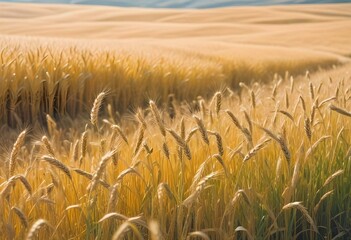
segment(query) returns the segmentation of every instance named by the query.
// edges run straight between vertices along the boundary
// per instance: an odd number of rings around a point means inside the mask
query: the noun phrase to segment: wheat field
[[[182,48],[164,50],[174,43],[158,41],[161,47],[145,46],[133,49],[133,42],[115,46],[113,41],[93,43],[85,40],[11,35],[12,29],[21,29],[23,18],[19,18],[8,26],[0,26],[7,35],[0,35],[0,223],[1,239],[278,239],[351,239],[351,67],[347,43],[348,32],[338,32],[337,38],[326,38],[313,51],[302,45],[300,51],[286,47],[253,47],[245,57],[230,57],[222,51],[213,52],[208,44],[200,45],[189,53]],[[44,5],[32,11],[19,11],[23,16],[47,13],[52,8]],[[343,14],[333,19],[340,28],[348,24]],[[152,19],[162,13],[150,9],[145,15]],[[328,9],[321,7],[325,12],[312,20],[326,20]],[[260,8],[261,14],[276,11],[280,8]],[[165,10],[166,20],[180,12]],[[40,35],[40,27],[27,31]],[[308,32],[310,39],[318,39],[319,35]],[[191,10],[194,20],[202,13]],[[250,9],[243,9],[243,14],[250,14]],[[329,41],[335,40],[335,46],[329,46]],[[11,10],[17,5],[4,5]],[[7,21],[0,13],[0,21]],[[86,8],[71,7],[76,11]],[[343,7],[334,7],[341,13]],[[275,35],[278,28],[271,27]],[[46,21],[53,21],[49,14]],[[249,21],[245,15],[242,21]]]
[[[8,239],[44,239],[124,239],[189,239],[196,238],[213,239],[328,238],[348,238],[350,234],[350,160],[351,154],[349,126],[351,114],[350,110],[351,76],[349,64],[334,70],[322,71],[295,79],[291,75],[276,76],[270,84],[256,82],[251,85],[241,82],[238,89],[222,88],[210,98],[197,97],[192,101],[179,101],[172,95],[162,104],[157,105],[154,100],[150,100],[147,107],[135,109],[134,113],[120,116],[108,99],[111,94],[107,89],[94,96],[89,116],[56,120],[53,115],[45,114],[45,125],[38,129],[30,126],[19,131],[5,130],[15,136],[3,154],[1,166],[1,230]]]

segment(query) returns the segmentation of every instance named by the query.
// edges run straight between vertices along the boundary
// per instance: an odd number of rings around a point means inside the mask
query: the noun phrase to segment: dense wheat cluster
[[[0,231],[6,239],[217,239],[344,239],[351,238],[351,102],[351,82],[350,65],[297,78],[285,72],[287,66],[283,64],[278,69],[268,68],[264,71],[278,70],[285,75],[276,74],[271,83],[251,82],[253,76],[259,76],[262,70],[250,72],[243,67],[235,78],[229,73],[234,69],[222,68],[184,68],[167,63],[161,66],[145,62],[136,62],[126,57],[120,60],[105,52],[91,58],[71,48],[73,56],[63,53],[60,59],[54,57],[40,48],[37,52],[24,52],[18,56],[14,51],[3,50],[1,54],[0,119],[9,135],[1,136],[3,142],[0,166]],[[40,119],[40,130],[34,125],[25,125]],[[207,87],[212,84],[211,78],[218,78],[211,91]],[[120,114],[132,105],[133,113]],[[302,67],[289,69],[302,71]],[[7,130],[16,126],[18,130]]]
[[[270,81],[276,72],[284,77],[286,72],[294,75],[304,73],[307,65],[312,69],[337,63],[335,58],[308,58],[299,61],[287,60],[272,60],[253,63],[209,56],[205,58],[194,54],[167,54],[156,52],[148,54],[141,54],[133,52],[125,52],[109,47],[105,49],[100,46],[81,44],[64,41],[63,43],[55,40],[45,42],[33,39],[22,40],[1,38],[0,42],[1,46],[0,53],[0,113],[0,123],[5,123],[12,127],[20,127],[30,123],[46,124],[46,113],[56,119],[66,116],[74,118],[83,113],[89,112],[96,96],[103,91],[110,91],[106,100],[110,103],[112,108],[122,113],[133,110],[138,107],[146,107],[150,99],[156,99],[161,102],[166,102],[169,94],[175,94],[178,99],[190,101],[199,96],[208,98],[217,90],[225,86],[236,87],[240,81],[256,81],[263,82]]]

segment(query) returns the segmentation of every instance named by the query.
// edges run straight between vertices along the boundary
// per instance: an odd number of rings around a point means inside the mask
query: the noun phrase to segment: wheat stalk
[[[309,84],[310,95],[312,100],[314,100],[315,96],[314,91],[314,87],[311,81]]]
[[[45,220],[41,219],[38,219],[32,226],[29,231],[26,239],[29,240],[30,240],[34,239],[35,235],[42,227],[46,225],[47,226],[50,228],[52,228],[50,224]]]
[[[188,160],[191,160],[191,154],[190,149],[188,145],[185,140],[182,139],[175,131],[171,129],[167,129],[176,141],[179,147],[181,147],[184,151],[185,155],[187,156]]]
[[[228,110],[224,111],[228,114],[234,124],[238,129],[242,130],[243,128],[239,122],[239,121],[235,116],[230,110]]]
[[[87,150],[87,145],[88,131],[86,131],[88,130],[84,131],[81,137],[81,158],[84,158],[86,156]]]
[[[141,124],[144,129],[148,128],[147,127],[147,125],[143,116],[143,113],[141,109],[138,109],[136,115],[137,118],[139,123]]]
[[[196,127],[192,129],[190,130],[192,131],[190,131],[185,139],[185,142],[188,143],[189,143],[189,142],[194,134],[196,133],[197,130],[198,132],[198,128]]]
[[[79,140],[76,140],[76,141],[73,146],[73,151],[72,158],[75,163],[78,159],[79,151]]]
[[[270,139],[266,139],[262,141],[262,142],[258,144],[248,152],[245,156],[243,160],[243,162],[245,162],[249,160],[254,156],[256,155],[258,151],[262,149],[269,143]]]
[[[118,187],[121,185],[118,183],[116,183],[112,188],[110,193],[107,210],[108,213],[113,211],[113,210],[115,207],[117,203],[118,193]]]
[[[288,112],[283,110],[279,110],[278,112],[284,115],[289,118],[293,123],[294,121],[294,119],[292,115]]]
[[[153,115],[156,120],[156,122],[158,125],[161,133],[164,137],[166,136],[166,132],[165,127],[161,119],[161,117],[157,108],[156,103],[155,105],[154,101],[150,100],[149,103],[151,111]]]
[[[290,105],[289,100],[289,96],[287,91],[286,90],[285,97],[285,101],[286,109],[288,109]]]
[[[222,101],[222,93],[220,92],[216,92],[214,96],[213,100],[215,100],[215,111],[217,116],[218,116],[221,109]]]
[[[215,136],[216,138],[216,142],[217,144],[218,154],[221,156],[225,155],[224,154],[223,141],[221,136],[218,132],[210,131],[208,130],[207,132],[211,135]]]
[[[106,95],[106,92],[101,92],[95,99],[93,105],[90,115],[90,119],[93,126],[97,126],[98,118],[98,114],[101,107],[102,102]]]
[[[333,105],[330,105],[330,108],[331,110],[343,115],[350,117],[351,117],[351,113],[344,109],[337,107]]]
[[[126,136],[122,130],[120,126],[116,125],[112,125],[111,128],[116,131],[118,132],[118,133],[122,138],[127,145],[128,143],[128,141]]]
[[[167,159],[169,159],[170,158],[170,154],[168,146],[166,142],[165,141],[162,145],[162,148],[163,152]]]
[[[26,134],[26,130],[23,130],[19,135],[16,141],[13,146],[10,156],[9,163],[9,174],[11,177],[14,173],[14,172],[16,165],[17,157],[20,150],[20,149],[24,143],[25,138]]]
[[[44,155],[41,159],[47,162],[51,165],[59,169],[64,172],[67,176],[68,177],[71,179],[72,179],[72,176],[71,176],[69,168],[60,161],[58,159],[54,158],[51,156]]]
[[[249,115],[246,111],[242,111],[244,112],[244,115],[249,127],[250,135],[252,135],[253,128],[251,119]]]
[[[304,113],[306,113],[306,104],[304,99],[301,95],[299,98],[301,102],[303,110],[304,110]]]
[[[306,135],[311,142],[312,133],[311,126],[311,122],[309,118],[305,118],[304,125],[304,127]]]
[[[96,188],[98,182],[100,181],[104,171],[105,171],[108,161],[108,160],[112,158],[117,151],[117,148],[106,153],[101,159],[99,163],[99,165],[96,171],[93,176],[92,181],[91,179],[91,184],[89,188],[90,191],[94,191]]]
[[[175,107],[173,103],[174,98],[174,94],[169,94],[167,104],[167,111],[170,118],[170,119],[174,119],[176,116],[176,112]]]
[[[142,143],[144,136],[144,129],[142,125],[141,125],[139,129],[138,135],[136,143],[134,150],[134,154],[135,156],[138,152]]]
[[[26,177],[22,175],[15,175],[11,177],[8,181],[9,182],[16,181],[14,180],[19,180],[21,181],[23,185],[31,196],[32,194],[32,188]]]
[[[50,136],[53,136],[54,135],[54,131],[57,129],[57,125],[53,118],[48,114],[46,114],[47,125],[48,131]]]
[[[82,176],[83,176],[88,179],[91,180],[93,179],[93,174],[87,172],[83,170],[79,169],[75,168],[77,169],[73,169],[73,171]],[[108,189],[110,188],[110,185],[104,181],[100,180],[97,182],[102,185],[104,187]]]
[[[29,222],[28,224],[28,220],[24,213],[23,214],[22,210],[16,207],[12,207],[11,210],[17,215],[20,220],[22,225],[23,225],[24,228],[28,228]]]
[[[54,151],[50,142],[46,136],[43,136],[41,140],[43,142],[46,149],[49,153],[50,155],[55,156],[55,155]]]
[[[256,99],[255,94],[253,90],[249,91],[251,92],[250,96],[251,94],[251,100],[252,108],[255,109],[256,107]]]
[[[198,130],[200,131],[203,141],[208,145],[209,145],[209,141],[207,131],[205,127],[204,123],[198,116],[194,115],[193,117],[195,120],[198,126]]]
[[[309,214],[305,207],[300,203],[302,202],[291,202],[293,203],[289,203],[283,206],[282,210],[285,210],[293,208],[297,209],[302,212],[302,213],[305,217],[308,222],[309,222],[312,227],[313,231],[318,233],[318,229],[315,223],[312,218]]]

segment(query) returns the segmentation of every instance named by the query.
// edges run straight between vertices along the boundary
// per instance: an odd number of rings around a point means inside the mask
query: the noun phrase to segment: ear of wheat
[[[54,157],[44,155],[42,158],[45,162],[47,162],[51,165],[59,169],[64,172],[67,176],[68,177],[71,179],[72,178],[69,168],[67,166],[57,159],[53,158]]]
[[[155,119],[157,124],[159,127],[161,133],[164,137],[166,136],[166,132],[165,127],[158,110],[156,104],[155,105],[154,101],[150,100],[149,104],[150,106],[151,111]]]
[[[203,122],[199,117],[194,115],[195,116],[193,116],[198,126],[198,130],[200,131],[203,141],[208,145],[209,145],[209,141],[207,131]]]
[[[98,114],[102,104],[102,102],[106,95],[106,92],[101,92],[96,98],[94,101],[90,116],[90,119],[93,126],[97,126],[98,118]]]
[[[11,177],[14,173],[16,165],[16,163],[19,151],[20,151],[20,149],[24,143],[25,138],[26,134],[26,129],[19,134],[19,135],[16,141],[13,146],[10,156],[9,163],[9,174]]]
[[[46,225],[47,226],[51,228],[52,228],[51,226],[46,220],[42,219],[38,219],[32,226],[29,231],[26,239],[29,240],[30,240],[34,239],[35,235],[42,227]]]
[[[335,106],[331,104],[330,107],[331,110],[336,112],[342,115],[349,117],[351,117],[351,112],[346,111],[346,110]]]

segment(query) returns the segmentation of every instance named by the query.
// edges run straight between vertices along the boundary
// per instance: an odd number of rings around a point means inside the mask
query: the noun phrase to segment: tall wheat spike
[[[55,154],[50,142],[46,136],[43,136],[42,139],[41,139],[46,149],[49,153],[50,155],[55,156]]]
[[[157,124],[159,127],[161,133],[164,137],[166,136],[166,132],[164,124],[162,120],[159,112],[155,103],[153,102],[155,101],[150,100],[149,103],[151,111],[155,119]]]
[[[20,149],[24,143],[25,138],[26,134],[26,129],[19,134],[19,135],[16,141],[13,146],[10,156],[9,163],[9,174],[11,177],[14,173],[16,165],[16,163],[19,151],[20,151]]]
[[[195,116],[193,116],[198,126],[198,130],[200,131],[203,141],[208,145],[209,145],[209,141],[207,131],[203,122],[199,117],[194,115]]]
[[[90,115],[90,119],[93,126],[97,126],[98,118],[98,114],[102,104],[102,102],[106,95],[106,92],[101,92],[95,99],[93,105]]]
[[[135,156],[138,152],[142,143],[144,136],[144,131],[145,131],[142,125],[139,128],[138,136],[137,139],[134,150],[134,154]]]
[[[190,149],[188,145],[185,140],[182,139],[174,130],[170,129],[168,129],[168,130],[173,137],[176,141],[180,148],[181,147],[184,151],[185,155],[187,156],[188,160],[191,160],[191,154]]]
[[[23,225],[24,228],[28,228],[29,222],[28,224],[28,220],[24,213],[23,214],[22,210],[16,207],[12,207],[11,210],[17,215],[20,220],[22,225]]]
[[[217,117],[221,109],[222,101],[222,93],[220,92],[216,92],[214,96],[215,104],[215,110]]]

